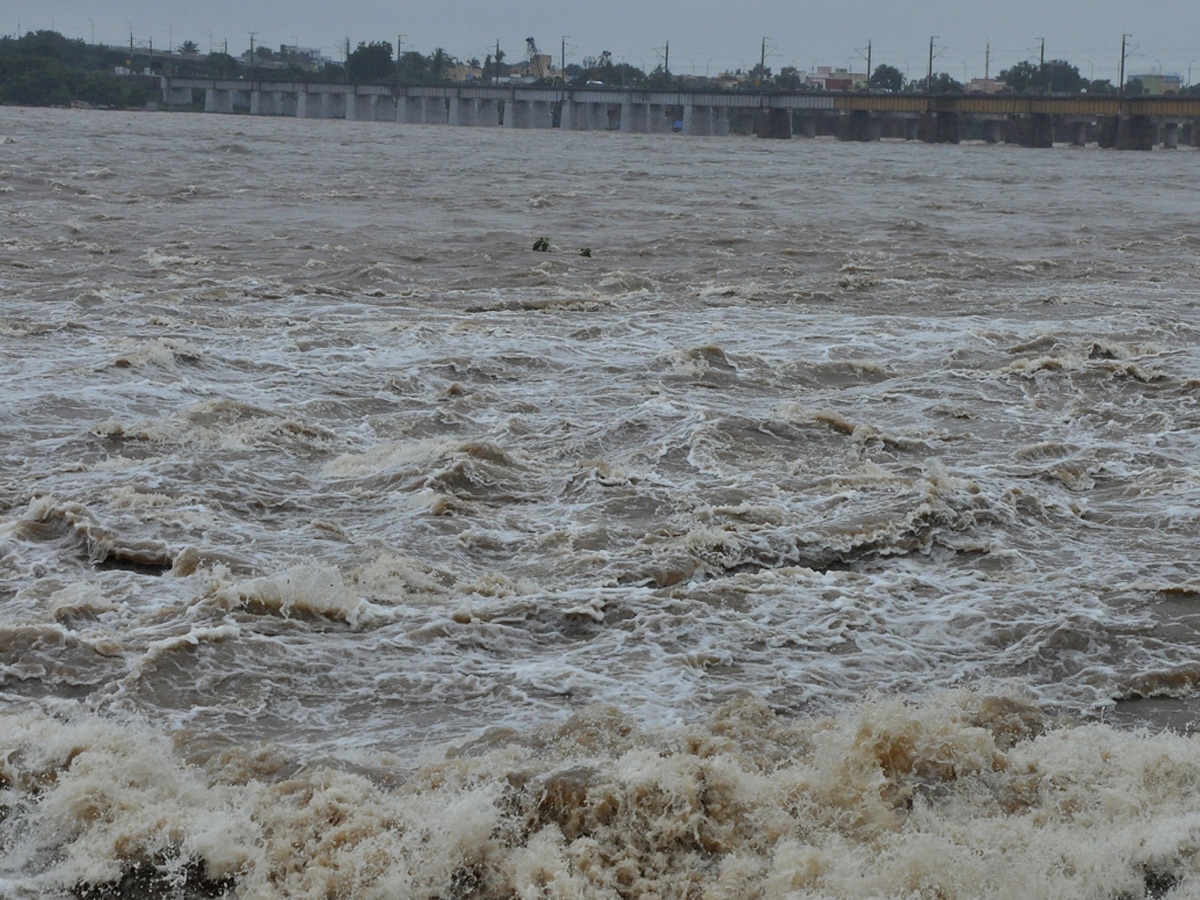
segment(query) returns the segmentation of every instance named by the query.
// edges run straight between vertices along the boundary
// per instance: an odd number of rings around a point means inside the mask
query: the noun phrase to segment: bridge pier
[[[647,133],[650,129],[649,118],[650,112],[649,104],[632,102],[631,100],[627,100],[622,103],[620,117],[620,131],[627,133]]]
[[[812,115],[799,115],[797,124],[799,129],[797,133],[806,138],[815,138],[818,133],[819,125],[817,117]]]
[[[332,113],[329,93],[322,92],[306,92],[298,93],[297,116],[301,118],[332,118]]]
[[[1080,147],[1086,146],[1090,133],[1090,123],[1085,121],[1079,121],[1071,123],[1072,135],[1072,145]]]
[[[868,142],[880,140],[881,124],[878,119],[865,110],[853,110],[839,116],[837,127],[837,137],[839,141],[848,142]]]
[[[469,127],[478,125],[478,112],[475,100],[452,97],[450,101],[449,118],[449,125]]]
[[[921,139],[927,143],[952,143],[956,144],[960,142],[960,118],[957,113],[949,112],[927,112],[921,120]]]
[[[425,124],[444,125],[449,124],[449,104],[446,99],[439,97],[432,97],[426,99],[425,110]]]
[[[651,133],[670,133],[672,130],[672,123],[667,117],[668,107],[663,104],[652,104],[649,105],[649,124]]]
[[[1162,146],[1166,149],[1177,149],[1180,126],[1179,122],[1167,122],[1163,124],[1162,135]]]
[[[278,115],[279,109],[279,93],[272,91],[252,90],[250,97],[250,115]]]
[[[1142,115],[1119,116],[1116,146],[1117,150],[1136,150],[1147,151],[1152,149],[1157,135],[1157,128],[1154,121],[1151,117]]]
[[[1002,125],[1001,121],[994,119],[986,119],[981,122],[982,134],[982,138],[986,143],[993,144],[999,143],[1001,139]]]
[[[791,139],[792,133],[791,110],[769,107],[760,110],[756,123],[756,136],[763,139]]]
[[[1034,148],[1053,148],[1053,118],[1050,114],[1036,113],[1031,116],[1030,127],[1030,146]]]
[[[477,125],[485,127],[500,127],[500,113],[499,102],[494,99],[480,99],[476,101],[476,109]]]
[[[728,109],[724,107],[711,107],[712,123],[712,134],[718,136],[728,136],[730,132]]]
[[[426,100],[422,97],[414,97],[405,96],[397,98],[397,106],[396,121],[401,124],[425,124],[425,110]]]
[[[167,83],[164,78],[163,85],[162,96],[164,104],[173,105],[191,105],[194,101],[192,88],[183,88],[167,87]]]
[[[505,104],[504,111],[503,127],[527,129],[531,127],[531,104],[527,101],[508,100]]]
[[[345,119],[353,121],[375,121],[376,117],[377,97],[373,95],[365,95],[351,94],[346,96],[346,108]]]
[[[711,107],[696,105],[688,102],[684,105],[683,116],[683,134],[697,136],[708,136],[712,134],[712,111]]]
[[[592,126],[590,121],[592,104],[570,100],[564,100],[562,105],[561,128],[565,130],[580,131],[590,130]]]
[[[444,99],[437,97],[409,97],[405,96],[397,99],[397,121],[404,124],[447,124],[446,108]]]
[[[204,92],[204,113],[233,113],[233,91],[226,91],[210,88]]]
[[[233,92],[229,90],[210,88],[205,91],[205,112],[212,112],[229,114],[233,112]]]
[[[552,102],[543,100],[537,100],[529,102],[530,110],[530,124],[532,128],[539,129],[549,129],[553,127],[554,112]]]

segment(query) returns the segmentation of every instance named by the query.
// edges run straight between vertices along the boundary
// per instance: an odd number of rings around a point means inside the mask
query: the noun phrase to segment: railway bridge
[[[1181,96],[1128,97],[1101,95],[823,93],[629,89],[602,86],[550,87],[531,85],[458,85],[442,87],[254,80],[164,76],[161,81],[163,103],[170,105],[192,105],[203,91],[205,111],[227,113],[243,110],[253,114],[477,127],[550,128],[654,133],[674,131],[689,135],[726,135],[733,129],[771,139],[828,134],[847,141],[872,141],[887,137],[955,144],[965,137],[1047,148],[1057,141],[1136,150],[1179,146],[1181,131],[1200,147],[1200,98]]]

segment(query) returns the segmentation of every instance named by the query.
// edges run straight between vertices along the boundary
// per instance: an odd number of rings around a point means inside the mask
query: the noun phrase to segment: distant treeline
[[[429,54],[408,50],[396,59],[389,41],[360,42],[354,50],[346,42],[344,65],[317,58],[291,47],[257,47],[239,59],[221,51],[202,54],[192,40],[167,53],[147,47],[117,47],[93,45],[46,30],[0,39],[0,104],[69,106],[74,101],[115,108],[142,107],[157,97],[157,85],[150,79],[116,73],[119,69],[141,73],[294,81],[312,80],[436,85],[471,77],[486,82],[513,76],[528,82],[579,85],[601,83],[613,86],[658,88],[718,85],[733,90],[821,91],[793,66],[776,71],[760,64],[747,72],[712,80],[676,75],[661,64],[650,73],[614,59],[608,51],[567,66],[563,72],[542,72],[525,60],[511,65],[500,48],[483,59],[459,60],[439,47]],[[1108,93],[1117,90],[1109,81],[1082,78],[1077,67],[1062,59],[1039,63],[1021,62],[998,74],[1005,90],[1021,92]],[[882,63],[869,74],[870,90],[957,93],[966,87],[945,73],[909,81],[899,69]],[[1137,78],[1129,80],[1124,92],[1135,95],[1144,92]],[[1200,92],[1200,87],[1187,86],[1187,93]]]
[[[54,31],[38,31],[16,38],[8,37],[0,38],[0,103],[35,106],[69,105],[74,101],[83,101],[93,105],[118,108],[141,107],[157,96],[157,87],[143,80],[126,78],[114,74],[114,68],[129,65],[129,54],[63,37]]]

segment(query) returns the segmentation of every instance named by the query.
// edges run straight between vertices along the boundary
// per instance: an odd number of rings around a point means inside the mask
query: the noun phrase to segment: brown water
[[[4,108],[0,118],[0,896],[322,897],[1200,897],[1200,744],[1189,735],[1200,668],[1197,261],[1195,154],[619,135]]]

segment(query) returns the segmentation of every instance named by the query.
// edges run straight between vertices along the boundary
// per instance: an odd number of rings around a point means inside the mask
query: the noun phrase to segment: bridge
[[[1200,97],[1089,95],[824,93],[628,89],[601,86],[549,87],[530,85],[458,85],[441,87],[278,81],[162,76],[162,101],[168,105],[192,105],[202,90],[206,112],[233,113],[241,108],[251,114],[478,127],[547,128],[653,133],[677,131],[687,135],[725,135],[735,130],[773,139],[826,134],[848,141],[872,141],[887,137],[955,144],[965,137],[1047,148],[1057,141],[1136,150],[1178,146],[1182,129],[1200,147]]]

